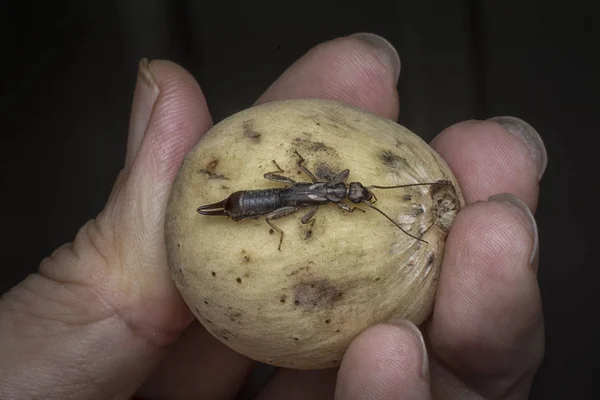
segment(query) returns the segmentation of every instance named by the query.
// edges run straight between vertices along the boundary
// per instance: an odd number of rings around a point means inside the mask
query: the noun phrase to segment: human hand
[[[185,70],[167,61],[141,62],[130,121],[125,165],[102,212],[79,231],[73,242],[63,246],[40,264],[39,273],[32,275],[2,297],[0,308],[0,399],[126,399],[136,393],[145,398],[235,398],[253,363],[212,338],[194,319],[174,286],[167,267],[163,236],[163,220],[171,184],[185,154],[213,124],[200,87]],[[537,279],[537,232],[531,210],[536,210],[538,183],[546,164],[545,150],[536,132],[521,120],[503,118],[495,121],[467,121],[444,130],[431,144],[453,169],[469,204],[459,214],[448,237],[434,313],[423,327],[424,337],[410,322],[393,320],[366,330],[353,341],[338,370],[312,371],[278,370],[258,398],[313,399],[339,398],[402,399],[527,398],[531,381],[543,356],[544,343],[542,314]],[[293,98],[323,98],[339,100],[395,121],[400,111],[396,86],[401,63],[392,47],[373,35],[337,39],[316,47],[294,64],[258,99],[258,103]],[[504,191],[511,195],[488,198]]]

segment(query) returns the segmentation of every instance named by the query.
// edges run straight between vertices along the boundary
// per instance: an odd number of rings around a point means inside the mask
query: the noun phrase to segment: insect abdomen
[[[225,205],[225,208],[232,219],[237,220],[259,216],[268,214],[282,207],[279,189],[266,189],[262,190],[252,190],[236,192],[229,197]]]

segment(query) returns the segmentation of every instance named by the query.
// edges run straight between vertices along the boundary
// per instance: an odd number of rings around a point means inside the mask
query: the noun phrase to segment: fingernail
[[[129,131],[127,145],[126,166],[130,166],[134,160],[148,126],[152,113],[154,105],[159,95],[160,91],[157,85],[149,67],[150,61],[144,57],[139,63],[137,79],[133,99],[132,108],[129,125]]]
[[[397,316],[394,316],[388,320],[388,323],[394,325],[406,328],[408,328],[418,340],[421,346],[422,363],[421,374],[424,379],[428,379],[429,373],[429,365],[427,349],[425,343],[424,338],[419,328],[415,324],[410,321]]]
[[[398,52],[390,42],[382,37],[371,33],[359,33],[351,35],[351,36],[364,41],[376,49],[381,58],[391,69],[395,75],[396,84],[398,82],[401,66],[401,61]]]
[[[534,240],[533,247],[529,262],[532,267],[537,271],[538,262],[539,246],[539,241],[537,224],[535,218],[533,214],[527,205],[520,199],[516,196],[512,194],[508,193],[503,193],[499,194],[493,195],[488,198],[488,201],[503,202],[507,202],[514,206],[524,213],[529,219],[533,227]]]
[[[518,118],[509,116],[492,117],[488,120],[496,122],[503,126],[509,133],[523,140],[526,144],[532,156],[538,167],[538,180],[541,180],[547,166],[547,152],[542,139],[538,132],[530,125],[524,121]]]

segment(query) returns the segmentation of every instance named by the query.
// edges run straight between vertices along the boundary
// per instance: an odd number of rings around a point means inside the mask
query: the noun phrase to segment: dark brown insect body
[[[425,241],[407,232],[388,216],[372,204],[377,200],[375,196],[369,189],[376,188],[386,189],[424,185],[431,185],[431,183],[413,184],[387,187],[381,186],[373,186],[365,187],[359,182],[346,183],[349,173],[349,168],[343,171],[329,181],[318,181],[314,174],[303,165],[304,159],[296,152],[299,158],[298,167],[309,176],[312,182],[297,182],[290,178],[273,173],[267,173],[263,176],[269,180],[290,185],[284,188],[253,190],[236,191],[227,198],[219,202],[202,206],[197,209],[199,214],[211,216],[226,216],[236,221],[248,218],[257,218],[264,215],[269,226],[280,234],[279,250],[281,246],[284,232],[273,224],[272,220],[284,217],[297,211],[301,208],[311,207],[307,213],[300,219],[303,224],[314,223],[314,217],[320,205],[333,203],[345,211],[352,212],[356,210],[365,211],[356,207],[351,207],[342,201],[347,200],[355,204],[364,204],[382,214],[402,231],[415,239],[426,243]],[[283,172],[277,165],[274,161],[279,171]]]

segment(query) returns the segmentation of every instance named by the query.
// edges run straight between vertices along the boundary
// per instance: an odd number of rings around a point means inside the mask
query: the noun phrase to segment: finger
[[[279,369],[267,385],[260,393],[257,397],[257,400],[277,400],[281,399],[292,400],[301,400],[305,399],[318,400],[329,400],[334,397],[335,383],[337,369],[305,371],[300,371],[285,369]]]
[[[394,47],[385,39],[373,34],[363,33],[326,42],[312,49],[295,63],[278,78],[258,100],[257,104],[278,100],[302,98],[316,98],[336,100],[358,107],[375,114],[395,120],[398,116],[399,107],[396,86],[400,71],[400,59]]]
[[[480,202],[469,205],[458,214],[448,237],[434,311],[427,330],[431,351],[439,362],[432,366],[433,393],[459,399],[475,392],[486,398],[525,398],[534,373],[543,357],[543,325],[540,296],[536,276],[537,232],[532,214],[524,203],[512,195],[493,196],[490,202]]]
[[[431,395],[429,387],[429,370],[426,350],[423,338],[418,328],[408,321],[398,320],[395,325],[387,324],[377,325],[368,329],[359,335],[352,343],[346,352],[339,371],[335,395],[335,399],[372,399],[376,400],[401,399],[430,399]]]
[[[73,243],[63,246],[41,264],[38,274],[32,275],[2,298],[0,309],[0,391],[16,398],[72,398],[74,394],[84,393],[89,398],[124,398],[131,395],[164,354],[164,346],[172,342],[191,319],[191,315],[174,286],[167,270],[162,228],[165,208],[172,180],[183,156],[211,124],[207,107],[199,87],[188,73],[174,64],[158,61],[147,65],[159,91],[134,163],[120,175],[105,209],[79,231]]]
[[[165,61],[153,61],[146,67],[160,92],[155,102],[142,139],[131,167],[125,170],[121,179],[114,188],[105,208],[98,217],[96,223],[101,231],[110,229],[111,234],[118,234],[118,241],[113,240],[117,254],[114,261],[119,263],[115,272],[119,281],[128,286],[127,303],[132,324],[161,344],[169,344],[191,320],[191,315],[173,283],[166,262],[166,250],[164,244],[164,217],[172,183],[185,154],[194,146],[202,134],[213,125],[203,94],[193,77],[178,65]],[[161,338],[156,331],[163,333]]]
[[[147,128],[156,101],[160,92],[150,69],[150,62],[145,58],[140,61],[133,99],[129,125],[126,155],[125,166],[127,169],[131,166],[136,156]]]
[[[532,210],[536,209],[539,189],[539,180],[543,174],[547,161],[546,151],[540,136],[530,125],[519,119],[508,117],[502,117],[495,120],[462,122],[448,128],[439,134],[432,142],[432,147],[440,153],[456,176],[468,203],[486,199],[495,193],[512,193],[524,201]]]

